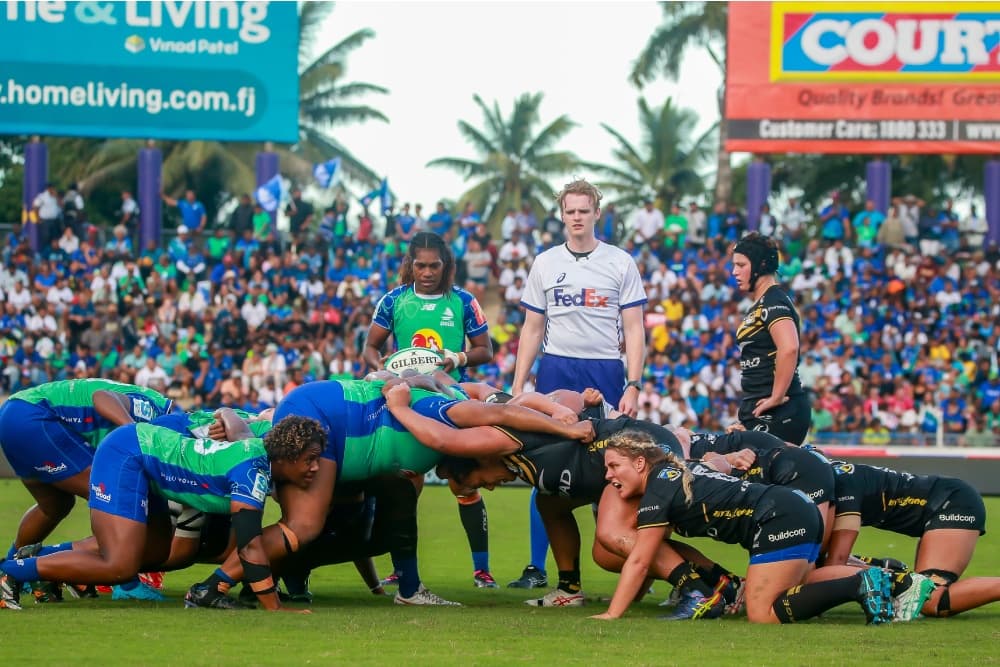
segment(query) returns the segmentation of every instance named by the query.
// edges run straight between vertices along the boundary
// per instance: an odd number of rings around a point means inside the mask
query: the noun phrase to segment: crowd
[[[129,192],[122,193],[121,220],[106,234],[86,222],[80,193],[49,188],[35,202],[42,250],[33,254],[23,234],[11,232],[3,245],[0,271],[2,390],[7,393],[56,379],[105,377],[158,389],[186,408],[223,405],[255,410],[274,405],[295,386],[316,379],[362,377],[367,371],[361,354],[376,302],[396,282],[401,255],[414,232],[425,230],[442,234],[458,258],[457,281],[486,303],[501,303],[489,322],[495,359],[472,370],[475,378],[508,388],[512,380],[523,313],[518,305],[533,256],[563,241],[562,224],[554,207],[540,220],[529,206],[507,212],[495,237],[468,203],[453,214],[441,203],[426,218],[420,206],[405,205],[381,221],[342,198],[320,212],[295,189],[286,211],[290,229],[278,233],[271,215],[245,195],[226,221],[210,221],[192,192],[164,200],[179,224],[169,241],[137,250],[134,235],[139,212]],[[941,432],[968,446],[994,446],[1000,433],[1000,376],[998,372],[1000,263],[982,250],[986,223],[974,212],[960,220],[948,202],[938,210],[911,196],[896,199],[886,216],[868,202],[855,212],[835,194],[820,210],[807,213],[792,199],[779,216],[763,206],[758,229],[782,241],[781,277],[803,316],[800,376],[813,401],[813,435],[837,431],[864,443],[934,442]],[[728,247],[747,229],[746,214],[738,206],[719,203],[706,212],[693,202],[663,212],[652,200],[625,220],[608,204],[597,230],[599,238],[616,243],[635,257],[650,300],[644,317],[649,345],[638,417],[659,423],[718,431],[737,421],[740,370],[734,334],[750,302],[740,300],[729,271]]]

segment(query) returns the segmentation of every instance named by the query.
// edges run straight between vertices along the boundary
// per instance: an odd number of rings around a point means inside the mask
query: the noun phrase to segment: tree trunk
[[[730,155],[724,147],[728,136],[728,121],[726,117],[725,100],[725,75],[724,81],[718,95],[718,101],[720,117],[719,130],[719,144],[717,162],[717,177],[715,189],[715,202],[722,202],[731,203],[732,189],[732,176]]]

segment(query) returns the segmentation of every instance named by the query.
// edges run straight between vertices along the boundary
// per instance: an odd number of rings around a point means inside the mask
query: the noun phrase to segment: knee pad
[[[296,534],[285,524],[279,521],[277,525],[280,528],[286,549],[289,554],[297,552],[300,546],[299,540]]]
[[[930,568],[920,571],[919,573],[932,579],[935,584],[939,586],[949,586],[958,580],[960,575],[950,571]]]

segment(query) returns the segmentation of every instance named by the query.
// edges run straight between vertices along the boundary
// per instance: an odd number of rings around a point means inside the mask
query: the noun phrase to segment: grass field
[[[1000,603],[950,619],[927,619],[908,624],[868,628],[857,605],[840,607],[820,619],[793,626],[751,626],[742,618],[673,623],[656,620],[669,585],[658,582],[654,595],[632,609],[622,621],[602,622],[586,618],[605,609],[605,603],[595,600],[582,609],[531,609],[522,604],[529,591],[474,589],[471,584],[471,561],[453,498],[445,488],[426,488],[420,507],[420,557],[423,580],[433,591],[467,605],[463,608],[409,608],[369,595],[350,565],[329,567],[314,574],[311,587],[316,597],[311,616],[183,609],[181,598],[188,585],[208,574],[208,565],[166,575],[167,603],[112,602],[109,596],[95,601],[69,600],[61,604],[29,605],[21,612],[0,611],[0,646],[6,659],[24,664],[234,665],[383,664],[572,664],[833,665],[850,664],[913,665],[994,664],[1000,661]],[[486,494],[491,524],[492,570],[502,585],[518,576],[527,559],[527,489],[509,488]],[[875,555],[892,555],[912,563],[914,540],[866,529],[856,552]],[[18,482],[0,480],[0,528],[8,540],[30,498]],[[967,576],[1000,574],[1000,538],[995,534],[983,537]],[[587,596],[611,596],[617,578],[596,568],[585,553],[582,578]],[[77,538],[90,533],[84,504],[80,503],[51,541]],[[745,567],[745,552],[698,539],[698,547],[739,572]],[[578,512],[586,544],[594,532],[588,510]],[[1000,514],[1000,499],[986,500],[992,515]],[[389,571],[388,558],[381,558],[380,573]]]

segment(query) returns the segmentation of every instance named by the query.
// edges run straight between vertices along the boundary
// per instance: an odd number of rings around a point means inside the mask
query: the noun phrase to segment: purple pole
[[[747,219],[748,229],[752,231],[757,230],[760,217],[761,206],[767,202],[771,185],[771,169],[769,164],[759,158],[755,158],[747,170],[747,191],[746,195],[747,207]]]
[[[273,152],[271,142],[266,142],[264,151],[258,152],[255,159],[256,175],[256,182],[258,188],[279,173],[279,155]],[[276,223],[277,211],[269,213],[271,219],[272,229],[276,229],[275,225]]]
[[[889,163],[878,158],[866,164],[866,198],[875,202],[875,208],[884,214],[888,212],[891,190],[891,167]]]
[[[985,212],[988,225],[988,231],[985,245],[995,247],[1000,246],[1000,160],[990,160],[986,162],[984,173],[984,186]]]
[[[137,256],[152,243],[156,246],[160,245],[161,235],[162,213],[162,152],[151,144],[139,151],[138,160],[138,175],[137,202],[140,209],[139,232],[139,245],[134,254]]]
[[[22,226],[28,237],[31,248],[35,252],[39,251],[40,234],[39,225],[30,223],[30,214],[35,197],[46,188],[48,181],[48,156],[47,145],[34,136],[31,141],[25,145],[24,156],[25,157],[23,187],[23,203]]]

